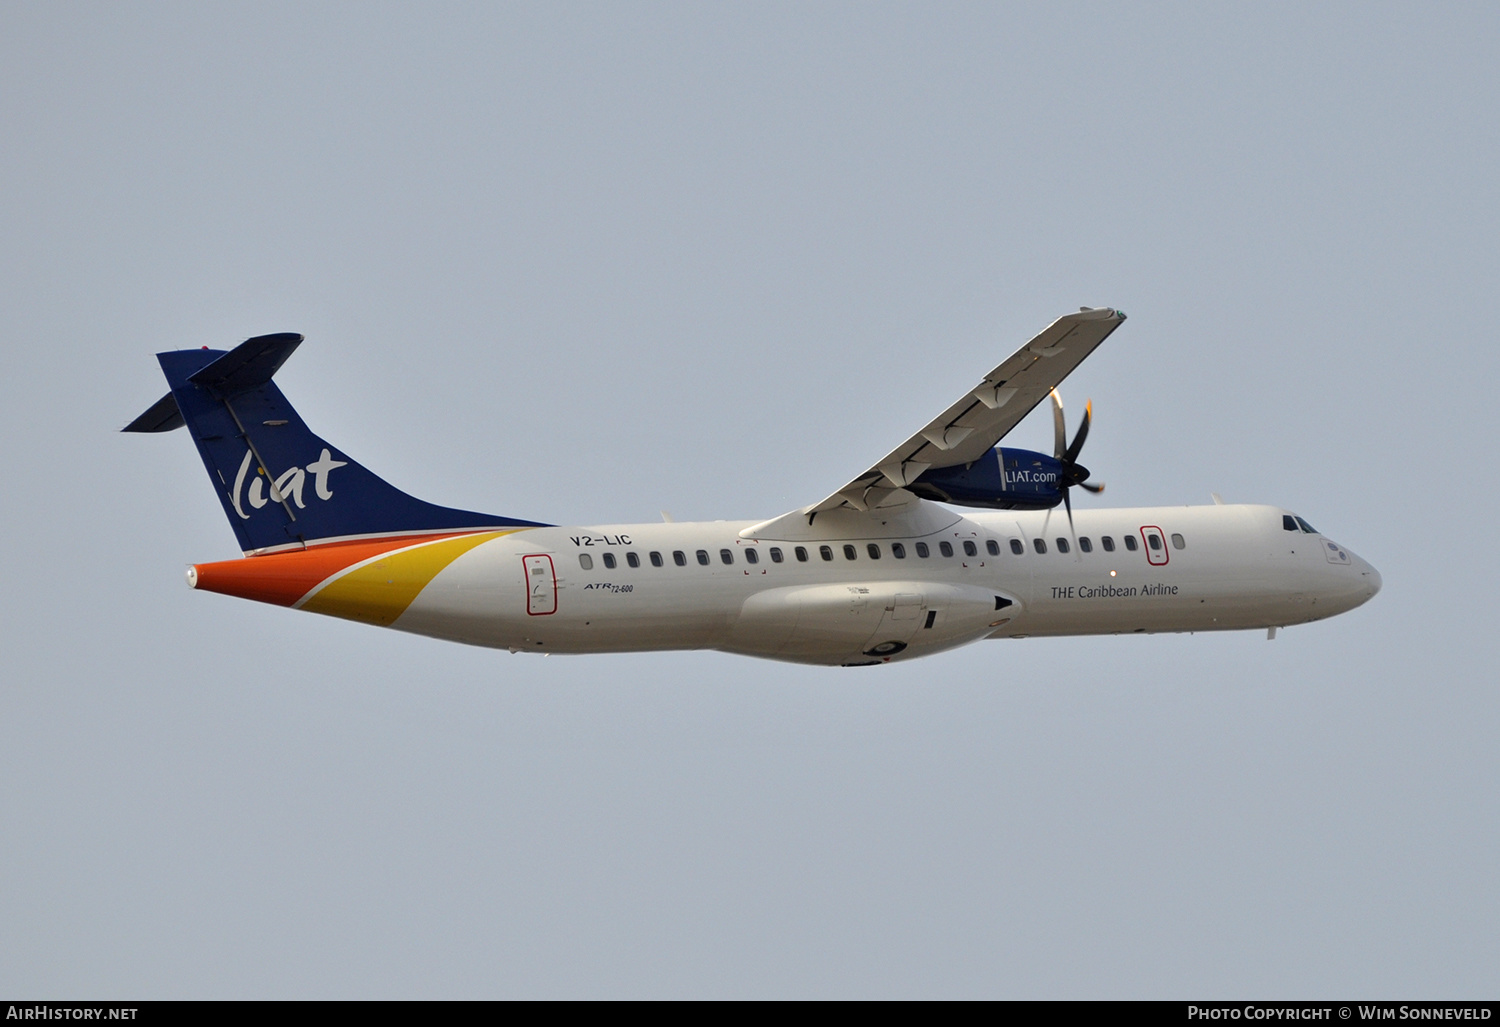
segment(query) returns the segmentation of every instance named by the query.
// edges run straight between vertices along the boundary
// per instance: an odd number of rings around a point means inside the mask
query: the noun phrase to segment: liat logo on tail
[[[347,462],[332,459],[329,448],[323,448],[318,459],[302,467],[292,466],[272,481],[264,468],[258,467],[246,490],[245,481],[254,458],[253,451],[247,450],[237,472],[230,497],[234,510],[241,519],[248,520],[250,515],[243,510],[242,498],[247,501],[252,509],[260,509],[270,502],[283,503],[290,499],[299,508],[305,508],[304,487],[309,473],[313,479],[314,492],[319,500],[327,501],[334,494],[328,480],[333,469],[347,466]],[[269,499],[265,495],[268,485]]]

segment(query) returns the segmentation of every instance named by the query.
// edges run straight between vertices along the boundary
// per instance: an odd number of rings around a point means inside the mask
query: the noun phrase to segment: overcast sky
[[[987,996],[992,997],[1488,997],[1500,990],[1495,411],[1499,16],[1493,4],[1144,5],[47,3],[0,6],[0,518],[0,994],[45,997]],[[877,670],[810,669],[712,653],[545,658],[469,648],[188,590],[183,568],[238,552],[188,437],[116,434],[165,390],[153,353],[293,330],[309,338],[277,379],[312,427],[406,490],[443,504],[557,523],[769,517],[821,498],[934,415],[1036,330],[1080,304],[1121,307],[1131,318],[1063,387],[1073,421],[1095,399],[1086,463],[1110,490],[1088,506],[1251,501],[1286,505],[1381,570],[1385,591],[1352,614],[1280,633],[999,641]],[[1044,412],[1010,440],[1047,449]]]

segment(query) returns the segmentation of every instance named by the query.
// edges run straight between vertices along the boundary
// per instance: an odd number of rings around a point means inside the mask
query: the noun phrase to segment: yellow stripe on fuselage
[[[513,532],[495,531],[436,541],[387,555],[365,564],[333,580],[301,604],[301,609],[382,626],[389,626],[403,613],[436,575],[460,556],[483,543]]]

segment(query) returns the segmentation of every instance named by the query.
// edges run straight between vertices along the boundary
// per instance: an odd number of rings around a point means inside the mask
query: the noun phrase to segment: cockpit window
[[[1298,531],[1299,529],[1296,518],[1291,515],[1283,515],[1282,522],[1283,529],[1289,531]]]
[[[1317,530],[1310,525],[1307,521],[1299,516],[1295,518],[1296,522],[1301,528],[1304,533],[1317,534]]]

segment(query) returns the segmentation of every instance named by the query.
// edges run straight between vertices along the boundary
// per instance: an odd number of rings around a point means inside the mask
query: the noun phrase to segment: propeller
[[[1063,404],[1059,394],[1054,388],[1049,395],[1052,402],[1054,433],[1054,456],[1062,465],[1059,485],[1070,525],[1070,533],[1073,533],[1073,519],[1071,509],[1070,488],[1076,484],[1093,494],[1101,494],[1105,487],[1103,483],[1091,483],[1087,480],[1090,476],[1089,470],[1076,461],[1087,438],[1092,418],[1092,400],[1087,401],[1085,415],[1071,443],[1066,443],[1066,428]]]

